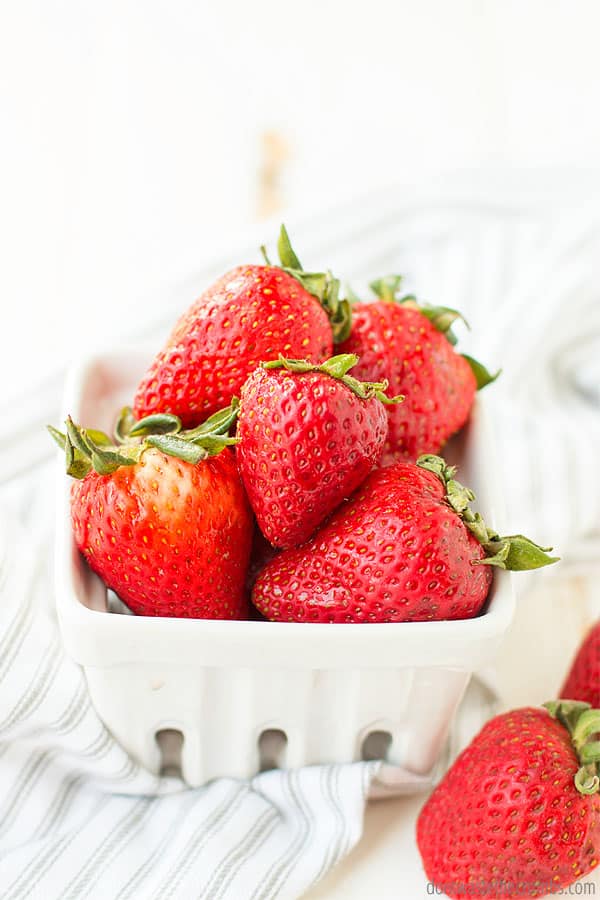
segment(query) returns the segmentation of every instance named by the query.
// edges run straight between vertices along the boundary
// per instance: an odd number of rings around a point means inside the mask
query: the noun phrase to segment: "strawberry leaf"
[[[348,301],[351,305],[361,302],[360,298],[348,283],[345,286],[345,294]]]
[[[193,443],[201,447],[206,451],[208,456],[218,455],[225,447],[235,445],[239,443],[239,439],[234,437],[229,437],[225,435],[210,434],[197,437]]]
[[[92,467],[91,459],[86,455],[82,454],[81,451],[75,448],[68,434],[65,437],[65,461],[67,474],[76,479],[82,479],[91,471]]]
[[[261,367],[268,370],[282,368],[297,375],[313,371],[324,373],[340,381],[362,400],[368,400],[375,397],[386,405],[399,403],[405,399],[403,395],[388,397],[385,393],[388,386],[387,381],[377,383],[363,382],[347,373],[358,361],[358,357],[354,354],[339,354],[318,365],[310,363],[306,360],[287,359],[280,355],[279,359],[261,363]]]
[[[480,563],[495,564],[512,571],[523,571],[537,569],[559,561],[559,557],[552,557],[548,555],[552,548],[548,547],[541,547],[523,535],[515,535],[481,543],[489,556]]]
[[[302,271],[302,266],[298,257],[292,247],[291,242],[286,227],[282,223],[278,240],[278,254],[282,267]]]
[[[134,427],[137,421],[133,413],[133,410],[128,406],[122,407],[122,409],[116,424],[115,427],[115,435],[118,442],[121,443],[125,441],[129,435],[132,427]]]
[[[446,501],[480,543],[486,553],[485,558],[475,561],[475,565],[492,565],[513,571],[531,570],[543,567],[559,561],[559,557],[552,557],[548,555],[552,548],[544,548],[522,535],[514,535],[501,537],[492,529],[487,526],[480,514],[473,511],[469,505],[476,498],[473,492],[454,479],[455,467],[448,466],[443,458],[432,454],[425,454],[418,458],[417,465],[437,476],[444,486],[446,494]]]
[[[586,765],[600,762],[600,741],[592,741],[583,746],[579,754],[581,762]]]
[[[188,441],[178,436],[165,434],[163,435],[151,435],[147,437],[145,442],[149,446],[160,450],[166,454],[190,463],[195,464],[202,460],[207,458],[209,454],[203,447]]]
[[[109,436],[105,432],[94,429],[85,429],[85,434],[87,439],[92,441],[95,444],[101,446],[111,446],[112,442]]]
[[[92,452],[91,459],[91,463],[94,470],[101,475],[110,475],[122,467],[134,465],[137,460],[129,457],[124,456],[114,451],[103,451],[98,448]]]
[[[396,274],[384,276],[371,282],[369,286],[378,298],[390,302],[400,302],[399,293],[400,286],[405,277],[401,275]]]
[[[552,701],[543,704],[551,716],[561,723],[569,733],[581,766],[574,776],[574,782],[577,789],[581,794],[588,795],[594,794],[600,791],[600,742],[596,739],[600,731],[600,710],[591,708],[590,704],[584,702],[560,699],[562,700]]]
[[[331,358],[320,365],[320,370],[329,374],[338,379],[342,379],[353,366],[358,362],[358,356],[354,354],[340,354]]]
[[[267,252],[266,246],[265,245],[261,245],[259,249],[267,266],[271,266],[272,264]]]
[[[114,444],[104,432],[91,429],[84,429],[74,423],[70,416],[66,421],[66,435],[48,425],[50,436],[64,450],[67,474],[77,478],[83,478],[93,470],[102,475],[111,475],[120,468],[137,464],[145,450],[151,447],[190,463],[195,464],[209,456],[218,455],[225,447],[238,443],[237,439],[228,434],[237,417],[239,402],[235,397],[231,405],[215,414],[194,430],[183,431],[180,419],[174,415],[166,414],[151,415],[136,423],[128,407],[123,409],[116,426],[116,440]]]
[[[171,414],[162,413],[150,415],[140,420],[129,429],[128,437],[142,436],[148,434],[174,434],[181,431],[182,425],[181,420],[176,416]]]
[[[489,372],[485,366],[467,354],[461,354],[470,367],[475,377],[477,386],[477,390],[480,390],[497,379],[503,370],[501,368],[493,375]]]
[[[66,425],[67,435],[73,447],[81,453],[84,457],[91,458],[91,446],[86,442],[84,433],[82,429],[75,425],[75,424],[69,415],[65,423]]]
[[[65,450],[66,444],[66,435],[59,431],[51,425],[46,426],[49,433],[53,439],[60,449]]]
[[[440,306],[433,306],[426,304],[420,305],[415,302],[416,306],[419,310],[431,323],[438,331],[444,335],[452,346],[456,345],[458,340],[451,327],[455,321],[460,320],[469,328],[468,323],[460,312],[451,308]],[[404,298],[402,302],[407,305],[407,298]],[[412,297],[410,304],[412,306]]]
[[[185,432],[186,440],[195,440],[199,437],[210,434],[215,435],[227,434],[236,421],[239,410],[239,398],[233,397],[230,406],[223,409],[212,415],[203,423],[192,430]]]

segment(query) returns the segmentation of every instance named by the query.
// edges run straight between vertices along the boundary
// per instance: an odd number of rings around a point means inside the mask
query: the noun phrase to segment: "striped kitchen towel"
[[[90,704],[83,673],[62,651],[54,608],[51,571],[53,515],[50,445],[40,431],[44,422],[57,419],[59,377],[10,412],[20,422],[0,449],[0,801],[0,898],[180,900],[199,898],[243,900],[299,897],[359,841],[368,793],[384,793],[391,780],[396,790],[415,788],[408,773],[384,771],[377,762],[265,772],[246,782],[222,779],[190,791],[175,776],[156,776],[142,769],[112,738]],[[503,364],[503,377],[490,391],[498,421],[498,476],[507,484],[508,522],[543,540],[551,537],[567,560],[592,561],[600,544],[599,398],[600,318],[600,225],[509,204],[409,204],[392,193],[293,229],[310,259],[325,261],[363,292],[370,276],[392,271],[406,271],[406,287],[422,298],[462,309],[473,326],[464,347],[492,366]],[[189,282],[189,299],[216,273],[213,265]],[[255,256],[248,246],[218,266]],[[490,710],[482,702],[468,718],[471,724]]]

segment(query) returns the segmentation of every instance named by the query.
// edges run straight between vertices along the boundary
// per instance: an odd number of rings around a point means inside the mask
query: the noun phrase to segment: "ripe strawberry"
[[[371,283],[371,287],[380,299],[373,302],[355,304],[352,311],[352,328],[350,336],[340,346],[341,352],[358,354],[360,360],[355,373],[357,377],[372,381],[388,381],[392,394],[405,394],[406,400],[401,406],[388,407],[389,429],[383,465],[404,459],[414,461],[422,453],[438,453],[451,435],[461,428],[468,419],[476,390],[495,380],[484,367],[468,356],[458,354],[452,347],[456,340],[450,326],[460,316],[459,312],[443,307],[418,306],[413,296],[397,297],[401,276],[390,276]]]
[[[570,670],[560,692],[560,696],[567,699],[587,702],[596,707],[600,707],[600,621],[589,632],[579,649],[574,659]]]
[[[357,491],[303,547],[282,552],[260,573],[253,590],[252,601],[268,619],[286,621],[355,622],[393,622],[470,618],[482,610],[492,579],[490,564],[510,569],[536,568],[556,561],[522,535],[499,538],[468,505],[474,494],[454,480],[454,469],[437,456],[423,456],[417,464],[403,463],[373,472]]]
[[[493,718],[466,748],[427,800],[417,822],[417,840],[427,878],[449,897],[527,898],[547,895],[568,886],[597,866],[600,846],[600,795],[598,791],[598,745],[587,741],[600,727],[600,710],[591,710],[588,705],[560,701],[546,705],[547,709],[522,708]]]
[[[134,402],[134,411],[138,419],[161,410],[178,415],[186,427],[192,427],[231,402],[251,372],[263,361],[277,358],[279,354],[319,362],[331,355],[334,340],[342,340],[349,330],[349,309],[347,301],[338,300],[339,282],[328,273],[305,273],[290,244],[286,229],[282,226],[278,245],[281,265],[249,265],[237,267],[206,290],[177,323],[165,347],[156,357],[138,387]]]
[[[347,373],[357,361],[357,356],[335,356],[319,366],[304,361],[283,359],[263,364],[250,377],[242,388],[237,431],[237,454],[239,470],[261,531],[273,545],[283,548],[296,546],[306,541],[327,516],[359,486],[376,464],[381,454],[387,432],[387,419],[382,400],[390,402],[382,392],[386,385],[360,382]]]
[[[68,472],[76,478],[71,493],[71,516],[76,545],[94,570],[136,614],[202,618],[244,618],[247,611],[247,595],[244,585],[252,535],[252,516],[236,467],[233,451],[225,445],[233,441],[222,434],[235,416],[215,417],[194,432],[179,432],[181,424],[174,416],[153,416],[136,424],[122,444],[112,447],[109,438],[100,432],[81,429],[68,420],[66,435],[51,429],[51,433],[66,452]]]

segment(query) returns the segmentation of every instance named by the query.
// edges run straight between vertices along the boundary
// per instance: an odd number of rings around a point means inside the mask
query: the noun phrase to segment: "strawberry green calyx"
[[[494,374],[490,373],[488,369],[481,363],[472,357],[466,354],[461,354],[464,360],[467,362],[471,369],[475,378],[478,391],[490,384],[496,381],[502,372],[502,369],[498,369]]]
[[[543,704],[553,718],[557,719],[568,731],[581,766],[574,776],[574,783],[579,792],[586,795],[590,795],[600,791],[600,742],[596,739],[600,731],[600,710],[592,708],[589,703],[561,699],[556,701],[551,701]]]
[[[451,329],[452,324],[459,319],[469,328],[468,323],[459,311],[446,307],[419,303],[413,294],[401,294],[400,289],[403,279],[403,275],[388,275],[370,282],[370,288],[379,299],[389,302],[394,302],[418,310],[432,323],[436,329],[446,336],[449,342],[453,345],[457,344],[457,339]]]
[[[350,305],[347,299],[339,298],[340,282],[330,271],[318,273],[304,271],[299,259],[292,247],[288,233],[282,223],[278,240],[278,253],[280,261],[280,267],[299,282],[307,292],[313,295],[321,304],[329,317],[332,330],[334,343],[339,343],[347,339],[350,333],[351,325],[351,318]],[[265,247],[260,247],[261,251],[267,264],[271,265]]]
[[[126,407],[122,412],[119,422],[119,432],[124,434],[124,439],[155,434],[171,434],[180,432],[182,427],[180,419],[176,415],[163,413],[150,415],[140,420],[136,420],[128,427],[123,425],[122,419],[129,421],[130,408]]]
[[[390,302],[396,302],[400,303],[412,300],[416,302],[415,296],[410,294],[400,295],[400,288],[405,276],[397,274],[392,274],[373,280],[368,285],[378,298]]]
[[[513,571],[520,571],[536,569],[557,562],[560,558],[547,555],[553,548],[539,546],[528,538],[522,535],[500,536],[492,529],[487,526],[480,514],[472,511],[469,504],[476,498],[474,492],[455,480],[456,467],[448,465],[442,457],[426,453],[418,458],[417,465],[435,474],[443,484],[446,492],[446,501],[477,539],[484,549],[486,557],[473,564],[486,564]]]
[[[452,346],[456,346],[457,338],[452,329],[452,325],[459,319],[470,330],[469,324],[460,312],[452,308],[419,303],[413,294],[401,295],[400,288],[403,279],[402,275],[387,275],[370,283],[370,288],[379,299],[389,302],[395,302],[404,306],[417,310],[428,319],[435,328],[444,335]],[[501,369],[493,374],[482,364],[467,354],[461,354],[470,367],[475,377],[478,390],[494,382],[501,373]]]
[[[388,397],[385,392],[388,386],[388,381],[374,383],[361,381],[348,374],[349,370],[358,362],[358,357],[354,354],[339,354],[320,364],[313,364],[305,360],[286,359],[282,355],[276,360],[261,363],[262,368],[269,370],[282,368],[291,373],[300,374],[310,372],[322,372],[340,381],[362,400],[368,400],[375,397],[386,405],[397,404],[404,400],[403,396]]]
[[[129,407],[123,408],[116,426],[114,442],[106,433],[97,430],[83,428],[68,417],[65,423],[65,434],[48,425],[49,433],[65,454],[67,474],[77,479],[82,479],[93,470],[101,475],[110,475],[123,466],[132,466],[139,462],[145,450],[149,448],[156,448],[169,455],[193,464],[219,453],[227,446],[237,444],[237,439],[229,436],[229,430],[237,418],[239,402],[235,397],[230,407],[216,413],[195,429],[183,431],[180,418],[170,414],[155,414],[136,421]]]

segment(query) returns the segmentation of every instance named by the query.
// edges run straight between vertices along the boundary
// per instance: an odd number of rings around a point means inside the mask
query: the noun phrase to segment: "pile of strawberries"
[[[479,614],[491,586],[493,565],[514,569],[539,567],[554,560],[523,536],[500,537],[469,509],[473,494],[454,479],[454,470],[435,454],[468,419],[476,391],[494,379],[480,363],[456,352],[452,325],[460,315],[455,310],[418,304],[413,296],[398,296],[401,278],[393,276],[373,282],[376,299],[366,302],[342,300],[339,281],[330,274],[304,271],[282,225],[278,246],[281,265],[264,264],[239,266],[208,288],[181,318],[137,388],[132,407],[121,411],[113,437],[67,420],[65,433],[49,429],[66,454],[67,472],[76,479],[72,491],[72,521],[76,543],[93,570],[136,614],[223,619],[248,617],[250,591],[253,608],[269,620],[325,622],[395,622],[467,618]]]
[[[342,299],[338,280],[329,273],[304,272],[283,226],[279,240],[280,265],[242,265],[217,280],[186,312],[140,382],[131,405],[116,415],[115,438],[67,419],[65,431],[49,430],[65,454],[67,473],[73,477],[71,508],[75,542],[90,566],[135,614],[231,619],[261,616],[272,621],[339,623],[402,622],[470,618],[482,612],[495,568],[532,569],[556,560],[523,535],[499,536],[471,507],[474,494],[455,479],[455,470],[438,455],[449,438],[467,423],[477,390],[495,380],[480,363],[456,351],[452,325],[460,315],[452,309],[418,304],[413,296],[399,296],[399,276],[373,281],[374,300]],[[465,750],[424,805],[416,834],[427,876],[451,897],[537,897],[570,884],[597,864],[600,839],[600,712],[591,706],[600,704],[600,625],[582,649],[558,700],[541,709],[522,709],[494,718]]]

